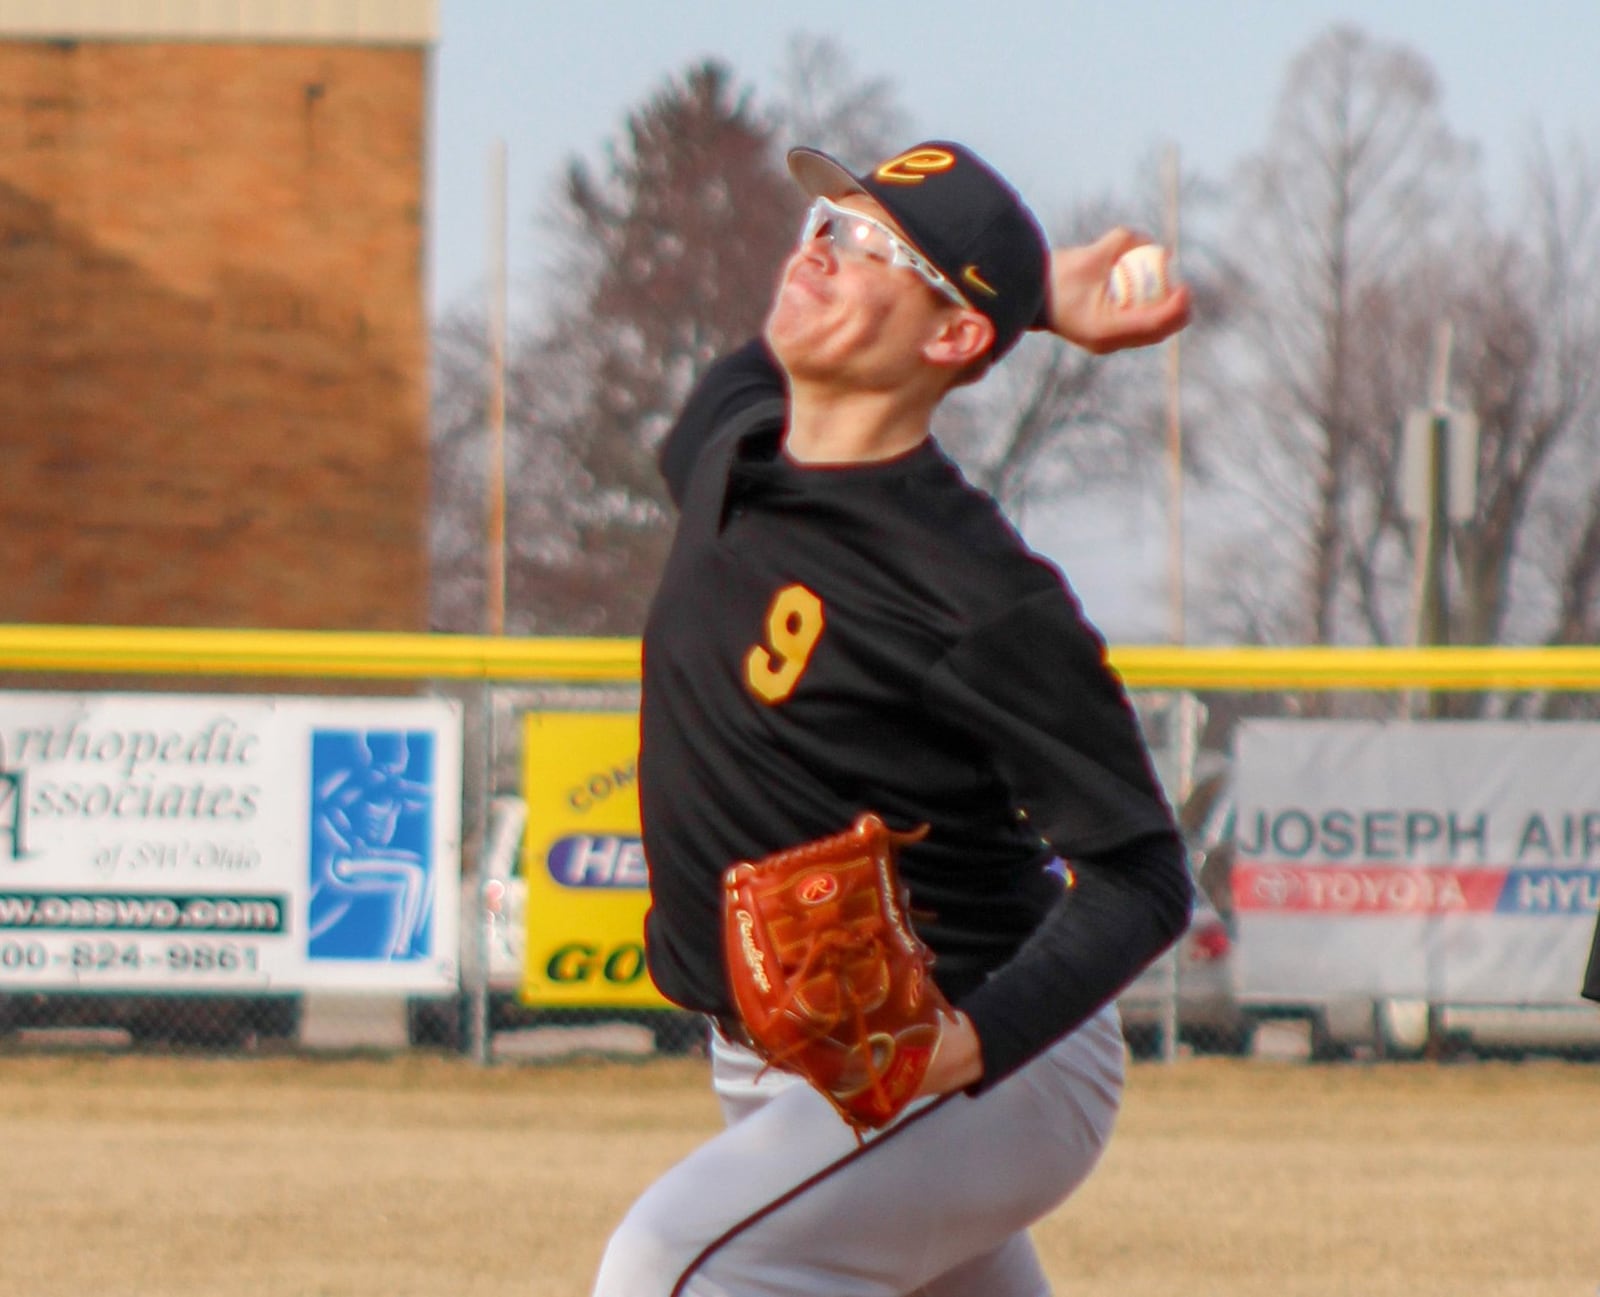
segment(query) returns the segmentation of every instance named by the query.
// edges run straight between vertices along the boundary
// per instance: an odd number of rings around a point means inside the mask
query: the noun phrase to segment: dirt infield
[[[227,1060],[15,1055],[0,1057],[0,1292],[35,1297],[258,1297],[582,1297],[609,1228],[639,1188],[716,1127],[703,1061],[585,1062],[479,1068],[444,1058]],[[1083,1192],[1037,1229],[1039,1246],[1062,1297],[1336,1297],[1594,1297],[1600,1282],[1600,1069],[1576,1063],[1309,1066],[1195,1059],[1134,1067],[1122,1125],[1105,1163]]]

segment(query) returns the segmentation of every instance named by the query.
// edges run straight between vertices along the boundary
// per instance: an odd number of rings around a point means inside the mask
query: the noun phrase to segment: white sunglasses
[[[974,309],[964,296],[938,269],[882,222],[864,214],[838,205],[825,198],[817,198],[808,212],[800,239],[802,246],[818,238],[826,238],[839,256],[855,259],[865,259],[911,270],[932,288],[954,304],[965,309]]]

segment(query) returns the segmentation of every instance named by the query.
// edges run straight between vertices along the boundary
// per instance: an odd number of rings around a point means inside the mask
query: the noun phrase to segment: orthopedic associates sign
[[[526,890],[526,942],[521,1000],[533,1006],[667,1007],[645,970],[643,923],[648,906],[648,882],[641,840],[637,789],[638,719],[636,712],[528,712],[524,718],[524,794],[529,813],[523,855]]]
[[[458,979],[461,714],[457,703],[413,699],[345,699],[40,693],[0,694],[0,990],[294,991],[318,988],[435,991],[455,988]]]
[[[1235,854],[1231,884],[1239,918],[1239,990],[1246,1000],[1339,993],[1482,1005],[1575,1004],[1600,897],[1600,726],[1591,723],[1254,721],[1243,724],[1237,736]]]

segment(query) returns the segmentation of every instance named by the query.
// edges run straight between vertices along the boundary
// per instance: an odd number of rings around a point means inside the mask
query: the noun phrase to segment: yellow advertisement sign
[[[645,968],[642,924],[648,905],[647,877],[641,840],[637,785],[638,719],[635,713],[532,712],[525,714],[523,736],[524,795],[529,810],[524,849],[526,949],[520,999],[532,1007],[665,1007]]]

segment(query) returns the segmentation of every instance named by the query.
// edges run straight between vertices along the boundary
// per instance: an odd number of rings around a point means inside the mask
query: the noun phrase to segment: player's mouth
[[[801,259],[791,264],[784,278],[783,288],[785,293],[792,292],[799,293],[817,302],[827,302],[831,296],[826,290],[824,281],[826,277],[809,261]]]

